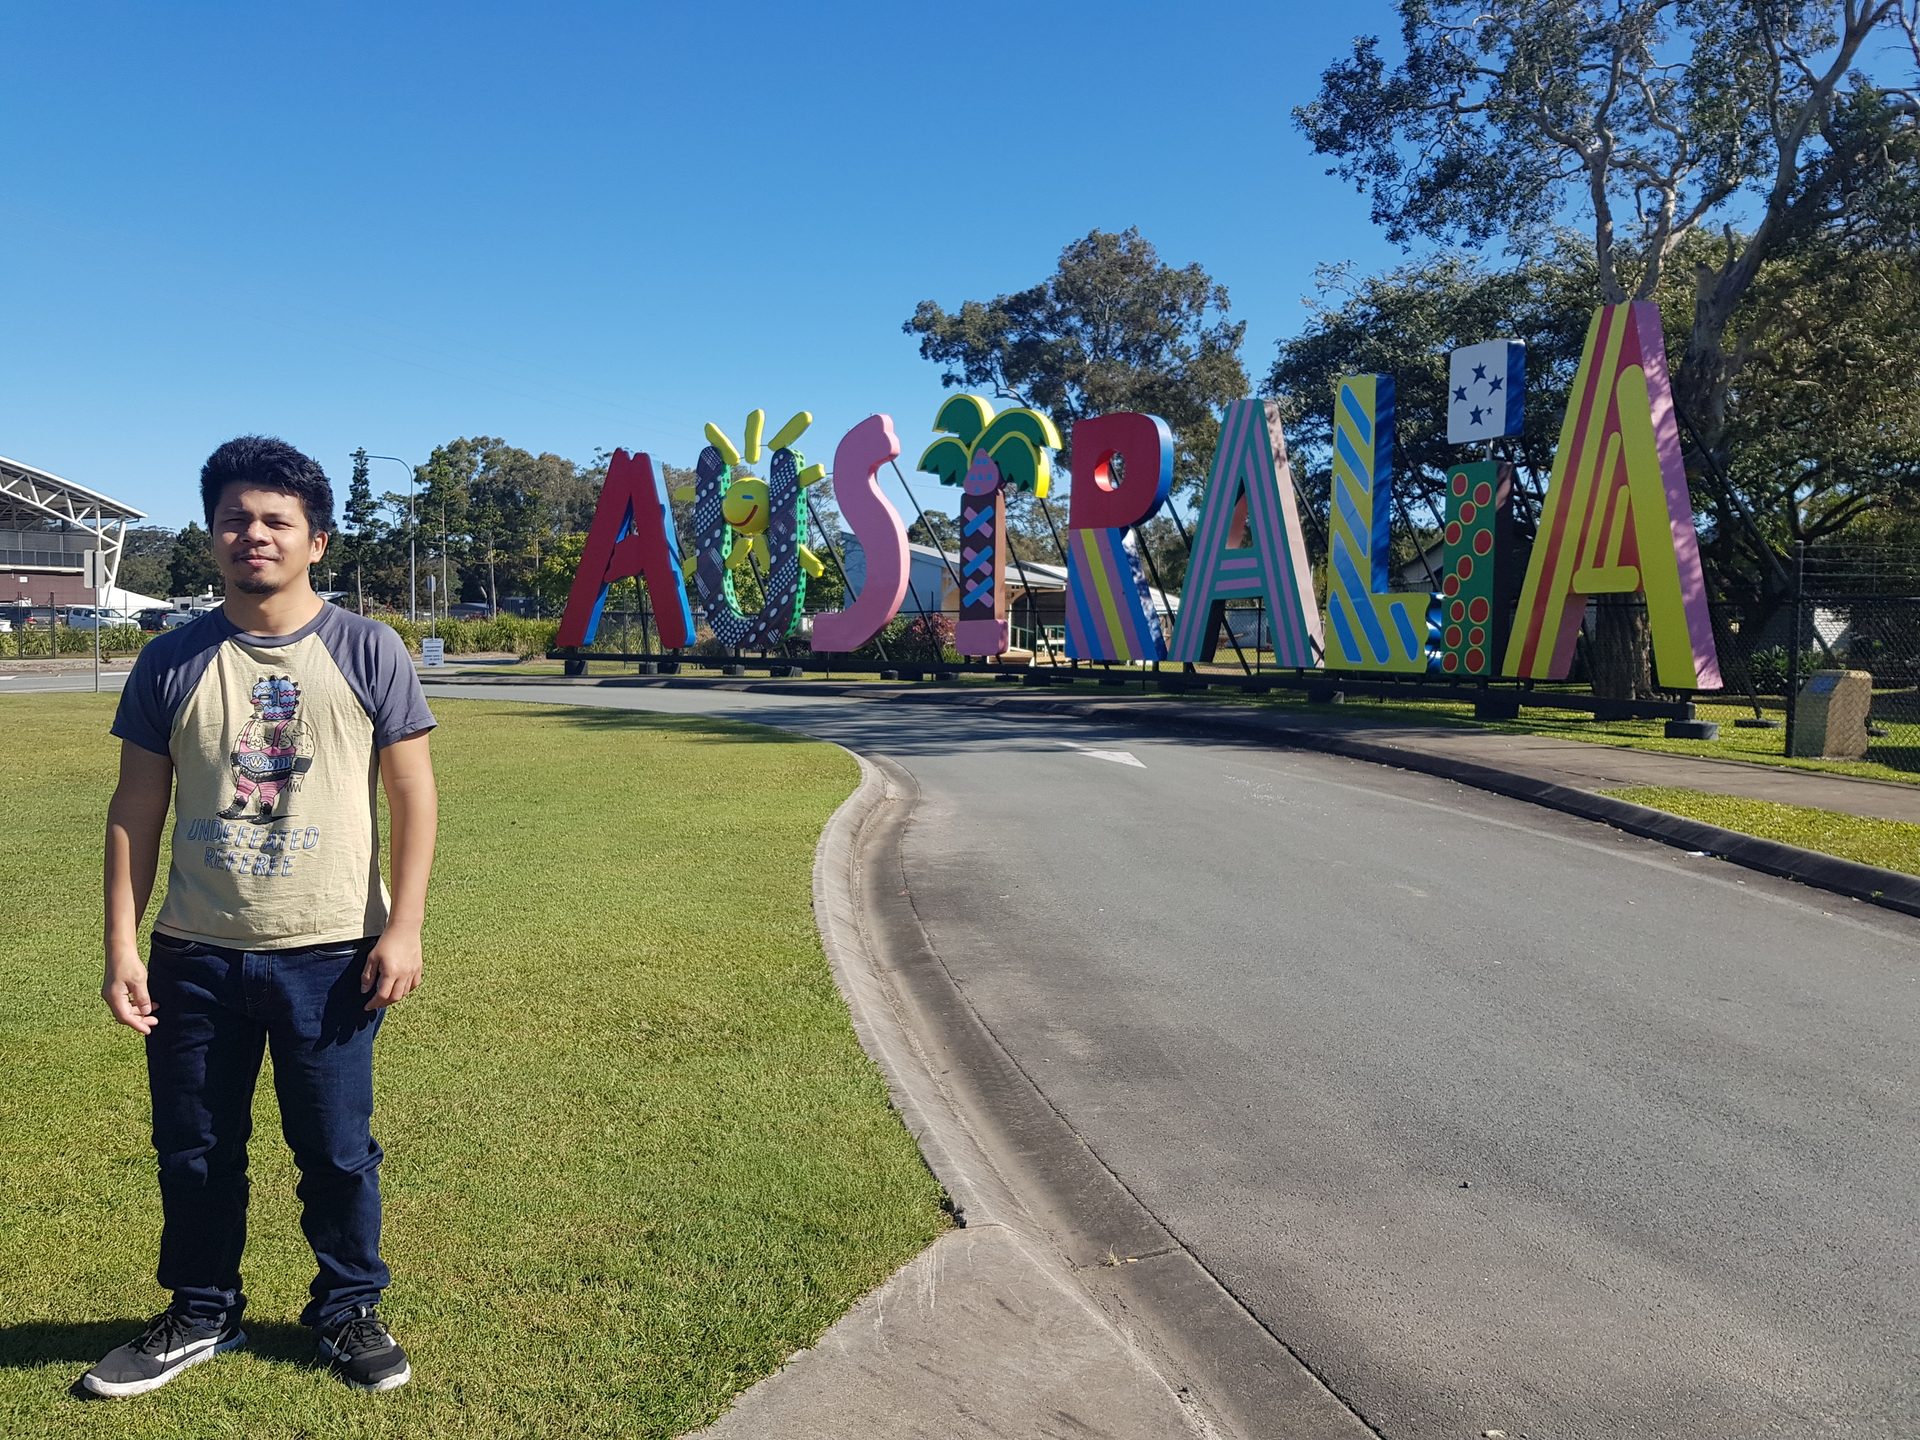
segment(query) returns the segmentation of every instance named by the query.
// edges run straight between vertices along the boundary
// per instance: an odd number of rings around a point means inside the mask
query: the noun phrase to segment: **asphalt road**
[[[91,667],[76,671],[52,671],[10,667],[0,658],[0,694],[59,692],[92,692],[94,688],[94,675]],[[99,677],[99,688],[104,693],[117,693],[124,683],[130,667],[123,665],[110,669],[103,665]]]
[[[1917,1436],[1920,1421],[1920,923],[1445,782],[1320,755],[1170,739],[1049,720],[1045,729],[968,710],[680,690],[435,687],[434,693],[565,701],[752,719],[801,729],[904,764],[923,790],[903,855],[915,905],[934,945],[990,1028],[1094,1151],[1226,1286],[1384,1436],[1588,1437]]]

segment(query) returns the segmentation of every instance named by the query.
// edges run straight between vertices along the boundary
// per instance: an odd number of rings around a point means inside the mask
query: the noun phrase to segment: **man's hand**
[[[116,1021],[145,1035],[151,1033],[157,1023],[157,1006],[150,998],[147,984],[148,968],[135,956],[108,960],[101,994]]]
[[[421,984],[424,965],[420,932],[399,930],[390,927],[376,942],[364,965],[360,988],[363,994],[371,993],[364,1009],[369,1012],[384,1008],[406,997]]]
[[[148,971],[141,958],[137,932],[155,881],[160,844],[160,834],[170,803],[173,774],[172,759],[129,741],[122,741],[119,779],[108,809],[104,870],[105,910],[104,943],[105,968],[101,994],[116,1021],[146,1036],[156,1026],[155,1007],[148,992]]]

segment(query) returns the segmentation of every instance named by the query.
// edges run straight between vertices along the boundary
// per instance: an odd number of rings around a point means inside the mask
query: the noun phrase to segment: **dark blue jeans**
[[[381,1212],[377,1173],[383,1152],[371,1136],[373,1043],[384,1011],[366,1012],[359,976],[373,940],[295,950],[241,951],[154,934],[148,983],[159,1021],[146,1040],[163,1216],[158,1279],[180,1308],[199,1319],[238,1318],[246,1303],[240,1275],[249,1192],[247,1148],[252,1128],[252,1100],[264,1049],[270,1047],[283,1133],[298,1166],[303,1228],[318,1264],[302,1323],[328,1327],[359,1304],[376,1304],[390,1277],[378,1254]]]

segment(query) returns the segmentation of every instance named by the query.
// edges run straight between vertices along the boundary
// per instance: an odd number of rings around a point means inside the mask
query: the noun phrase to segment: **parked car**
[[[191,623],[203,614],[209,612],[193,610],[176,610],[166,611],[162,621],[162,629],[171,629],[180,627]]]
[[[447,607],[446,616],[449,620],[491,619],[494,614],[494,607],[483,602],[460,602]]]
[[[169,607],[148,607],[135,612],[134,621],[142,631],[157,632],[166,628],[167,617],[173,613]]]
[[[73,606],[67,608],[62,622],[70,628],[89,631],[101,628],[110,628],[131,623],[131,618],[127,612],[107,607]]]

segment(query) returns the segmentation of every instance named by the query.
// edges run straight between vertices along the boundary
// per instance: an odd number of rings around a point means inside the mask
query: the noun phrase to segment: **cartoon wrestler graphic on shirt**
[[[234,766],[235,796],[231,806],[217,813],[224,819],[242,819],[255,796],[259,797],[258,821],[272,819],[282,800],[297,792],[312,763],[312,743],[308,726],[297,717],[300,695],[299,686],[288,676],[268,676],[255,682],[249,696],[255,713],[243,723],[231,760]]]

